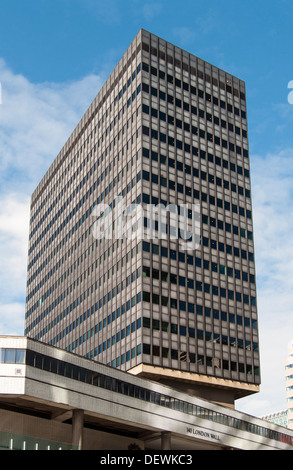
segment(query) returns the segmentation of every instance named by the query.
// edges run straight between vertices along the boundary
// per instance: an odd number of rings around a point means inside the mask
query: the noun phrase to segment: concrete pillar
[[[171,432],[162,432],[161,435],[161,450],[171,450]]]
[[[73,446],[77,446],[78,450],[82,450],[83,442],[83,437],[84,415],[84,410],[78,409],[76,409],[72,411],[72,444]]]

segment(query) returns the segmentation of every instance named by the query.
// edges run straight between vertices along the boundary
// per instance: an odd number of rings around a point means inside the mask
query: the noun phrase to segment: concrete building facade
[[[243,81],[144,30],[140,30],[32,195],[31,205],[25,328],[25,335],[35,339],[122,370],[186,390],[191,394],[232,406],[237,399],[258,391],[260,382],[253,230],[245,85]],[[130,218],[130,230],[134,230],[133,206],[144,208],[150,204],[168,209],[164,236],[158,236],[161,226],[158,217],[153,221],[143,212],[143,227],[147,230],[152,222],[156,238],[140,237],[112,237],[108,235],[116,227],[119,215]],[[195,249],[184,248],[170,208],[188,206],[188,220],[193,221],[192,207],[197,207],[198,243]]]

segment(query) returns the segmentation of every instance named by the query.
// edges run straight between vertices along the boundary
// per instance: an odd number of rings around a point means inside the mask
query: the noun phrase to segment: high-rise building
[[[232,405],[236,399],[258,391],[260,382],[254,251],[245,82],[144,30],[140,30],[32,195],[31,204],[25,335],[133,373],[172,385],[208,399]],[[132,233],[134,229],[133,209],[137,213],[137,208],[143,209],[142,221],[146,232],[152,222],[154,237],[126,236],[124,216],[128,216]],[[184,232],[177,233],[176,218],[182,207],[187,207],[188,222],[197,221],[190,233],[197,246],[184,245]],[[166,227],[158,215],[151,221],[145,209],[149,204],[166,209]],[[124,237],[117,236],[117,220],[123,214]]]
[[[288,349],[288,356],[285,362],[285,369],[286,389],[287,411],[287,417],[288,427],[289,429],[293,429],[293,339],[289,342]]]

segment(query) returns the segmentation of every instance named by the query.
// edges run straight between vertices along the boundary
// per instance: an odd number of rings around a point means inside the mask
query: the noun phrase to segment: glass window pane
[[[0,351],[0,363],[4,363],[5,355],[5,349],[1,348]]]
[[[25,363],[25,350],[18,350],[20,349],[16,350],[16,355],[15,362],[17,363],[21,363],[21,364]]]
[[[14,363],[15,361],[15,350],[13,349],[6,349],[5,352],[5,363]]]

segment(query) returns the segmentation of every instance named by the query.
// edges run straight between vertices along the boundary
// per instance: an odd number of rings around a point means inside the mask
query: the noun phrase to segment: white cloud
[[[23,303],[12,302],[7,304],[0,304],[0,335],[13,335],[20,336],[24,334],[24,323],[25,307]]]
[[[293,191],[293,150],[289,149],[276,155],[267,155],[264,159],[257,157],[252,161],[254,222],[256,252],[258,260],[258,275],[267,288],[272,288],[278,286],[278,288],[288,288],[288,283],[292,284],[292,276],[288,276],[289,273],[293,274],[293,240],[291,236],[293,225],[293,211],[292,207]]]
[[[25,302],[27,256],[28,246],[30,195],[51,164],[101,87],[102,81],[100,77],[91,75],[80,80],[60,84],[50,83],[32,84],[24,77],[13,73],[0,58],[0,77],[2,88],[2,104],[0,104],[0,334],[23,333]]]
[[[1,302],[13,299],[19,299],[23,294],[25,287],[25,277],[27,260],[27,256],[29,217],[29,198],[21,194],[15,194],[0,198],[0,257],[1,261],[0,268],[1,290]]]
[[[293,336],[293,317],[292,313],[293,305],[293,206],[293,149],[288,149],[275,154],[269,154],[264,157],[258,156],[252,156],[251,160],[252,174],[252,187],[254,222],[254,232],[256,259],[259,323],[260,337],[261,373],[262,382],[260,394],[237,402],[237,408],[249,412],[254,412],[259,416],[272,413],[286,408],[285,373],[284,364],[287,354],[287,344]]]
[[[24,330],[25,298],[26,275],[29,217],[29,197],[24,194],[18,194],[16,193],[0,197],[0,334],[15,334],[22,335]]]
[[[7,67],[4,61],[0,59],[0,76],[2,87],[2,105],[0,105],[0,181],[1,187],[6,189],[8,184],[22,184],[24,189],[29,188],[30,192],[40,177],[48,168],[95,96],[98,92],[102,84],[100,78],[93,75],[86,77],[80,81],[57,84],[48,83],[36,84],[31,83],[23,76],[14,74]]]

